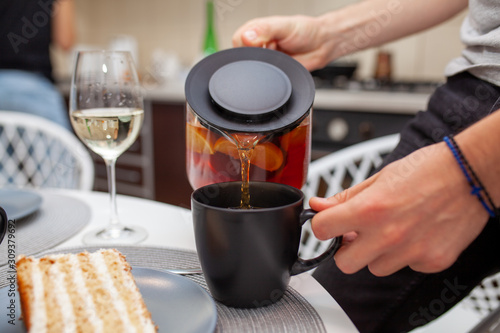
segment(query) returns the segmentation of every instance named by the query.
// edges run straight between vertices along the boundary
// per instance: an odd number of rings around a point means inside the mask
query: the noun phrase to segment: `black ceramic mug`
[[[7,230],[8,220],[5,210],[1,207],[0,208],[0,243],[1,245],[2,241],[4,238]]]
[[[225,305],[236,307],[260,307],[276,302],[282,297],[288,285],[291,276],[314,268],[325,260],[331,259],[341,245],[342,237],[335,238],[329,248],[315,259],[304,260],[298,257],[298,253],[302,226],[305,222],[313,217],[316,212],[303,209],[304,194],[299,190],[287,185],[265,182],[250,182],[250,205],[255,209],[240,209],[241,191],[241,181],[208,185],[198,189],[192,193],[192,210],[197,251],[207,284],[213,297]]]

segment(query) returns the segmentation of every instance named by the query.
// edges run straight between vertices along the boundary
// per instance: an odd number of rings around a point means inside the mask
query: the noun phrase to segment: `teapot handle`
[[[317,267],[321,263],[326,260],[332,259],[334,255],[341,246],[343,237],[339,236],[332,239],[330,245],[327,250],[318,256],[314,258],[305,260],[299,257],[293,265],[291,271],[291,275],[294,275],[302,273]],[[317,213],[315,210],[307,209],[303,210],[300,216],[300,220],[301,226],[307,221],[313,218]]]

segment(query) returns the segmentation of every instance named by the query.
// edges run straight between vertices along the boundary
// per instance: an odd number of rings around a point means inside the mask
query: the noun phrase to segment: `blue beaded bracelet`
[[[458,145],[452,136],[445,136],[443,140],[444,140],[452,153],[472,189],[471,194],[477,197],[479,201],[491,217],[495,217],[499,215],[498,210],[493,203],[490,196],[477,176],[465,158]],[[486,198],[486,201],[483,196],[483,194]]]

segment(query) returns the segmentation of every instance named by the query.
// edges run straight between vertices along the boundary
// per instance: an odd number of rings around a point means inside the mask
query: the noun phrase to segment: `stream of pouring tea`
[[[241,173],[242,179],[241,194],[240,209],[252,209],[252,206],[250,204],[249,181],[250,174],[251,160],[254,149],[258,142],[262,137],[258,135],[250,135],[252,136],[234,134],[233,137],[237,143],[238,151],[241,164]]]
[[[250,164],[252,154],[254,149],[253,148],[247,149],[243,149],[238,149],[239,155],[241,162],[241,171],[242,179],[241,194],[240,209],[251,209],[250,201],[249,184],[249,173],[251,162]]]

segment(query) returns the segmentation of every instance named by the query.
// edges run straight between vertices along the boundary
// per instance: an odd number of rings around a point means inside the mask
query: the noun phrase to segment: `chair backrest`
[[[87,190],[92,190],[94,179],[94,168],[92,159],[87,149],[71,132],[55,123],[41,117],[21,112],[0,111],[0,187],[11,186],[20,187],[51,188],[67,188]]]
[[[486,278],[477,286],[473,289],[470,293],[463,301],[464,307],[467,309],[471,309],[478,312],[481,317],[485,317],[490,313],[500,307],[500,272]]]
[[[305,195],[305,205],[308,206],[309,199],[314,196],[329,197],[334,195],[365,180],[382,163],[384,155],[390,153],[395,147],[399,140],[399,134],[393,134],[356,144],[330,154],[311,162],[309,169],[307,181],[302,190]],[[310,223],[306,223],[303,228],[302,233],[300,249],[300,254],[302,258],[311,258],[324,251],[329,245],[331,241],[320,241],[315,238],[310,227]]]

